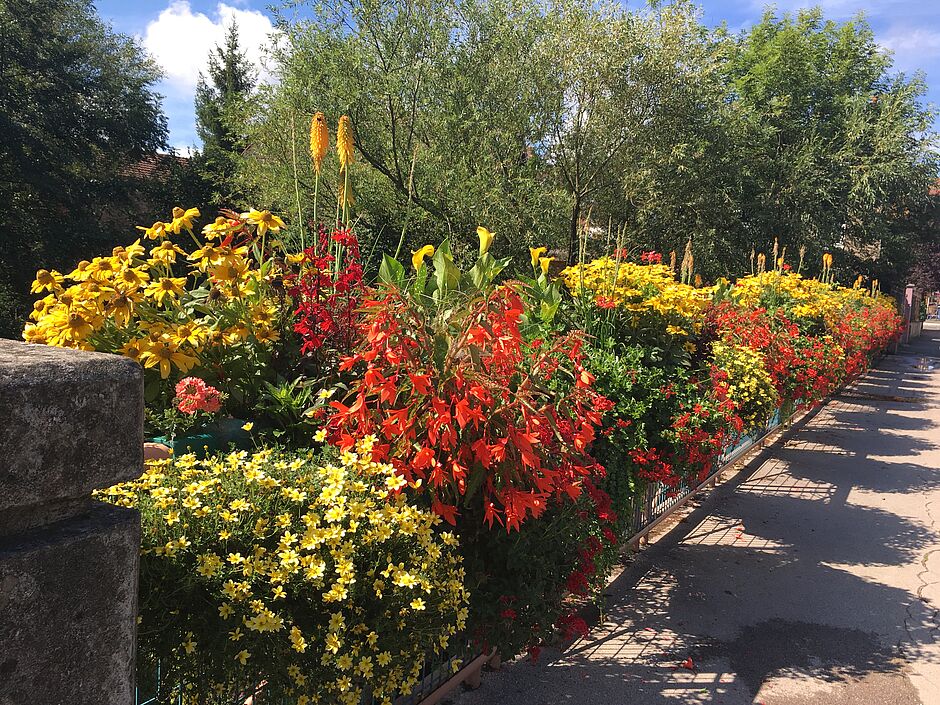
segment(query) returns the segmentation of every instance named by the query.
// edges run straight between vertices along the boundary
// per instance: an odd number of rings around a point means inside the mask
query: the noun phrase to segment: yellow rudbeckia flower
[[[247,212],[240,215],[249,223],[257,226],[257,235],[263,237],[268,230],[275,233],[279,232],[282,228],[286,227],[282,219],[267,210],[261,211],[255,209],[251,209]]]

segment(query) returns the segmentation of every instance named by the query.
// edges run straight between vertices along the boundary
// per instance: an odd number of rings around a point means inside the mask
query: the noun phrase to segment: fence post
[[[139,476],[142,469],[142,371],[136,363],[119,356],[85,352],[0,340],[0,705],[61,704],[127,705],[133,701],[140,523],[137,512],[96,502],[91,491]]]

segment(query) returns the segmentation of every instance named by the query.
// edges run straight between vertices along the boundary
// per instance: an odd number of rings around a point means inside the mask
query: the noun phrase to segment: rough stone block
[[[138,512],[96,502],[84,513],[56,523],[0,539],[0,705],[127,705],[133,702],[134,662],[140,529]]]
[[[0,517],[10,508],[52,504],[90,495],[91,490],[138,477],[142,470],[143,374],[137,363],[117,355],[94,353],[0,340]],[[0,535],[18,527],[0,527]]]

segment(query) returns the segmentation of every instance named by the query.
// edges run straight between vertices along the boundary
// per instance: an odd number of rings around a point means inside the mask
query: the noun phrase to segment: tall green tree
[[[66,268],[76,257],[109,248],[116,240],[116,223],[125,224],[118,210],[133,186],[127,167],[166,146],[167,126],[154,85],[160,76],[157,68],[133,39],[116,33],[96,15],[92,0],[0,0],[0,204],[0,335],[17,336],[29,304],[29,282],[37,267]]]
[[[235,173],[238,154],[245,148],[244,113],[256,79],[255,72],[240,43],[237,25],[233,22],[227,26],[223,44],[215,46],[209,57],[207,75],[200,74],[195,97],[195,108],[197,133],[202,142],[202,148],[194,158],[196,167],[203,177],[210,201],[215,205],[228,207],[239,205],[243,199],[235,183]]]
[[[750,129],[738,147],[742,158],[741,202],[743,215],[742,252],[752,243],[768,252],[775,236],[795,247],[806,245],[814,259],[823,251],[840,251],[848,277],[859,271],[876,276],[895,276],[906,267],[915,227],[911,214],[921,211],[937,167],[931,111],[921,102],[926,88],[920,75],[909,77],[892,72],[891,57],[878,47],[870,26],[860,17],[842,24],[825,20],[819,8],[778,16],[772,10],[740,39],[728,63],[728,75],[734,98],[746,113]]]

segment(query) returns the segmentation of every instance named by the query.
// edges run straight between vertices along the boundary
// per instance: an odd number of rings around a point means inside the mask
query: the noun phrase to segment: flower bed
[[[443,653],[439,661],[459,665],[448,649],[533,655],[544,645],[585,631],[572,606],[579,600],[598,597],[621,545],[637,528],[638,509],[652,496],[663,507],[708,476],[729,450],[788,410],[816,403],[866,368],[897,336],[900,322],[891,300],[876,290],[834,283],[828,254],[820,279],[803,278],[779,259],[775,269],[705,287],[697,279],[690,245],[680,267],[651,252],[631,262],[622,251],[568,268],[553,280],[543,248],[534,248],[528,275],[505,277],[511,263],[492,256],[493,233],[480,227],[478,254],[461,267],[447,242],[424,246],[404,264],[386,255],[372,285],[365,283],[356,237],[349,227],[292,229],[269,211],[224,212],[196,236],[197,210],[176,209],[171,219],[142,229],[142,240],[82,263],[67,275],[40,270],[33,290],[42,295],[23,334],[28,341],[124,354],[144,365],[148,432],[175,440],[235,427],[254,451],[184,455],[149,465],[144,477],[101,494],[109,501],[141,508],[144,524],[141,587],[140,655],[197,702],[234,702],[253,693],[294,702],[387,702],[417,686],[428,654]],[[317,167],[327,143],[320,115],[313,153]],[[351,140],[340,149],[344,171],[352,158]],[[337,220],[349,224],[349,202],[344,198]]]

